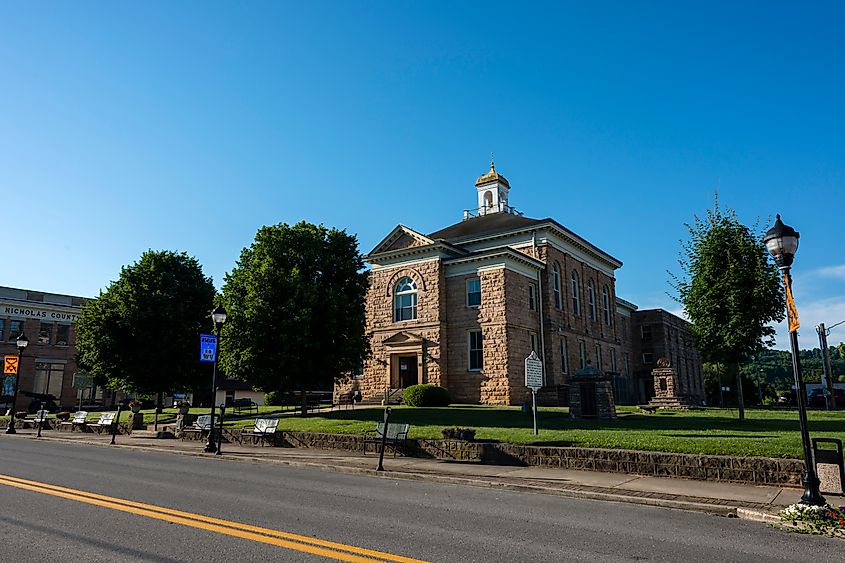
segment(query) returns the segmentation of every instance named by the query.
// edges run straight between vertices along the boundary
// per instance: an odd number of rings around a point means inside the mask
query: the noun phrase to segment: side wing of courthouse
[[[618,402],[636,403],[654,395],[650,376],[657,359],[653,346],[663,358],[674,329],[676,342],[671,360],[678,365],[678,383],[686,394],[703,397],[700,362],[685,321],[665,312],[648,316],[647,342],[637,319],[643,311],[616,296],[615,273],[623,263],[552,218],[536,219],[525,217],[509,205],[510,183],[492,166],[475,181],[477,208],[465,212],[462,221],[427,235],[399,224],[365,258],[371,266],[371,283],[366,302],[367,331],[371,339],[372,354],[358,377],[337,387],[337,393],[357,389],[366,401],[394,400],[403,388],[422,382],[447,387],[454,402],[508,405],[522,403],[529,392],[524,385],[524,360],[533,350],[544,359],[544,387],[539,398],[545,404],[565,404],[569,376],[590,363],[610,376]],[[663,321],[673,317],[672,327]]]

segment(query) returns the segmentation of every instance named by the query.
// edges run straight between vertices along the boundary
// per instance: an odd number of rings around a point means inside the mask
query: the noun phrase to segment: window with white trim
[[[610,351],[610,365],[611,371],[616,372],[617,370],[617,363],[616,352],[615,348],[611,348]]]
[[[602,305],[604,320],[605,325],[610,326],[612,325],[612,320],[610,308],[610,301],[608,287],[604,286],[602,289]]]
[[[596,303],[595,292],[592,278],[588,282],[588,287],[587,291],[588,295],[588,304],[590,320],[595,321],[597,318],[597,312]]]
[[[562,337],[560,341],[561,368],[562,374],[567,374],[569,370],[568,365],[568,352],[567,341],[566,337]]]
[[[476,330],[468,332],[468,371],[479,371],[483,369],[483,338],[481,330]]]
[[[603,370],[603,360],[602,349],[600,344],[596,344],[595,346],[596,362],[596,366],[599,370]]]
[[[584,341],[579,341],[579,363],[580,369],[584,369],[586,366],[586,346]]]
[[[536,284],[530,283],[528,285],[528,296],[529,310],[534,311],[537,309],[537,298],[536,300],[537,292]]]
[[[398,322],[401,321],[413,320],[417,318],[417,285],[410,277],[404,277],[395,285],[394,298],[394,321]]]
[[[572,303],[573,313],[577,316],[581,315],[580,303],[579,286],[579,282],[577,273],[573,270],[571,274],[571,281]]]
[[[559,268],[557,264],[554,264],[553,269],[552,276],[552,280],[554,299],[555,309],[562,309],[561,284],[561,277]]]
[[[535,333],[530,333],[530,343],[532,352],[536,352],[537,350],[537,334]]]
[[[466,281],[467,295],[467,307],[479,307],[481,303],[481,286],[479,278],[471,278]]]

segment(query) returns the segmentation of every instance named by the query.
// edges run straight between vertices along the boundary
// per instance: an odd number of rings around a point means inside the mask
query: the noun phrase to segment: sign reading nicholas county
[[[214,362],[216,353],[217,339],[215,335],[201,334],[200,337],[200,361],[205,362]]]

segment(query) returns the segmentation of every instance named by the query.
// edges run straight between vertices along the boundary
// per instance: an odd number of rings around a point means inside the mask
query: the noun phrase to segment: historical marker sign
[[[536,392],[543,386],[543,363],[537,355],[535,351],[533,351],[525,360],[525,386]]]
[[[200,337],[200,361],[205,362],[214,362],[216,353],[217,339],[215,335],[201,334]]]
[[[5,355],[3,365],[3,373],[6,375],[16,375],[18,372],[19,358],[15,355]]]

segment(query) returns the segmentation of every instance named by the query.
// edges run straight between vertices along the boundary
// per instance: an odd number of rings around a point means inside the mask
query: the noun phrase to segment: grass
[[[538,416],[540,429],[539,436],[533,436],[531,416],[524,415],[518,407],[495,407],[472,405],[457,405],[443,408],[415,408],[399,406],[393,408],[391,421],[411,424],[410,438],[442,438],[441,429],[452,426],[476,428],[476,440],[520,444],[627,449],[701,454],[803,458],[797,410],[767,409],[747,409],[745,423],[738,422],[736,410],[710,408],[687,411],[659,411],[654,414],[642,414],[634,407],[618,407],[619,420],[612,422],[570,420],[566,408],[540,408]],[[344,434],[361,434],[373,428],[375,423],[383,420],[383,408],[360,408],[282,418],[279,423],[279,430],[321,432]],[[808,412],[810,436],[845,439],[845,411],[812,410]],[[175,423],[176,409],[165,409],[159,417],[159,424]],[[290,407],[259,407],[259,414],[274,414],[283,412]],[[229,420],[226,426],[237,427],[252,426],[252,419]],[[145,423],[152,425],[154,416],[152,410],[143,411]],[[208,414],[210,409],[192,408],[190,412],[195,415]],[[90,413],[89,420],[98,418],[99,413]],[[121,420],[126,421],[129,413],[122,413]]]
[[[566,408],[540,408],[538,415],[540,430],[538,437],[533,434],[532,419],[516,407],[491,407],[471,405],[459,405],[443,408],[394,407],[390,421],[411,424],[409,436],[413,438],[441,438],[441,429],[451,426],[476,428],[476,440],[520,444],[626,449],[701,454],[803,458],[797,410],[746,409],[746,421],[739,423],[736,410],[708,408],[690,411],[659,411],[654,414],[641,414],[633,407],[618,407],[618,421],[612,422],[570,420]],[[383,410],[379,408],[359,408],[299,417],[283,417],[278,424],[280,430],[359,434],[374,427],[375,422],[383,420]],[[845,412],[813,411],[808,413],[811,437],[845,438]],[[236,421],[233,426],[252,425],[245,421]]]

